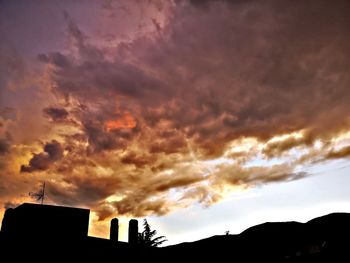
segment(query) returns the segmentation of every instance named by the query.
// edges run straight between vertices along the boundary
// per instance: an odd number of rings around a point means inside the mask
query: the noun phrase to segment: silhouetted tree
[[[156,247],[162,244],[167,241],[166,237],[164,236],[162,236],[156,237],[157,231],[155,230],[151,230],[150,226],[146,219],[144,219],[143,224],[144,230],[140,233],[138,235],[138,243],[143,246],[150,247]]]

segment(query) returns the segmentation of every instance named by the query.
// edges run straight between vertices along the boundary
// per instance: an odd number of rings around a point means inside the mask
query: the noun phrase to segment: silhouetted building
[[[23,240],[23,241],[35,239],[49,241],[55,241],[64,240],[73,241],[79,239],[83,239],[87,237],[88,233],[89,218],[90,210],[86,209],[57,206],[25,203],[15,208],[10,208],[6,210],[2,223],[1,233],[6,236],[14,240]]]
[[[110,239],[113,243],[117,243],[118,242],[119,228],[119,222],[117,218],[113,218],[111,221],[110,228]]]
[[[128,243],[132,245],[134,245],[138,243],[138,221],[136,219],[132,219],[129,221],[128,236]]]

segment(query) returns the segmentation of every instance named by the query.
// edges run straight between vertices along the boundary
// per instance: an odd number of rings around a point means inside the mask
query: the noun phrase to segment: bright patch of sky
[[[174,212],[164,217],[149,217],[149,222],[161,235],[165,235],[169,241],[163,245],[175,244],[184,241],[193,241],[208,237],[215,235],[225,234],[225,231],[230,231],[231,234],[237,234],[252,226],[269,221],[290,221],[295,220],[301,222],[305,222],[313,218],[335,212],[350,212],[350,192],[348,188],[350,181],[349,173],[350,167],[345,159],[338,161],[333,161],[320,165],[315,165],[309,168],[308,172],[313,175],[301,180],[271,184],[232,193],[229,197],[217,204],[204,209],[201,205],[197,204],[191,207]]]

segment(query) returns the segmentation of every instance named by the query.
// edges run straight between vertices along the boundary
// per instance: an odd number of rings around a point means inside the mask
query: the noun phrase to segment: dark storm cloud
[[[85,170],[85,174],[82,176],[75,176],[73,175],[69,177],[67,175],[64,179],[64,186],[58,182],[53,182],[48,185],[48,192],[50,197],[53,201],[62,203],[68,205],[81,205],[93,207],[99,204],[106,198],[115,193],[120,186],[121,182],[119,178],[114,177],[96,177],[87,170]]]
[[[28,165],[22,165],[20,169],[21,172],[30,172],[44,170],[48,169],[52,163],[53,164],[56,161],[60,160],[63,156],[63,152],[64,150],[59,142],[58,142],[54,140],[50,142],[45,144],[43,151],[37,154],[33,154],[33,156],[30,160]]]
[[[10,152],[11,145],[12,141],[12,137],[10,133],[6,131],[4,135],[0,137],[0,156],[3,155],[4,155]],[[0,127],[1,129],[1,125]]]
[[[149,152],[152,153],[166,153],[164,154],[179,153],[185,151],[187,151],[187,145],[183,137],[179,136],[177,137],[173,137],[166,139],[157,139],[149,145]]]
[[[3,155],[9,152],[10,146],[10,144],[8,140],[4,138],[0,138],[0,155]]]
[[[194,161],[187,156],[194,156],[200,161],[221,157],[233,141],[241,138],[254,137],[260,143],[266,143],[261,153],[266,157],[279,156],[296,147],[312,147],[316,140],[327,141],[350,128],[350,120],[346,116],[350,109],[350,73],[349,18],[350,4],[346,0],[333,3],[326,1],[293,2],[285,1],[177,1],[169,19],[163,28],[158,24],[156,33],[142,35],[108,50],[93,44],[67,12],[65,16],[70,47],[66,52],[52,52],[38,55],[39,60],[52,66],[50,72],[53,92],[64,99],[67,106],[87,105],[69,112],[80,124],[79,140],[71,139],[71,162],[62,168],[67,185],[58,183],[51,187],[56,199],[73,200],[92,206],[102,205],[99,211],[100,218],[106,218],[114,212],[122,214],[146,215],[150,213],[163,214],[173,209],[164,196],[172,189],[181,188],[184,192],[182,200],[196,200],[207,206],[223,198],[217,190],[224,185],[238,185],[246,187],[269,183],[296,180],[308,175],[303,172],[295,172],[293,165],[287,163],[268,167],[243,167],[240,163],[217,165],[207,180],[199,175],[204,171],[193,173],[189,168],[184,169],[180,164]],[[117,174],[103,179],[92,173],[87,177],[75,176],[70,182],[68,173],[83,163],[72,155],[76,148],[75,144],[86,142],[87,156],[97,159],[100,154],[117,162],[112,165],[105,160],[100,165],[113,166]],[[301,131],[302,137],[290,137],[279,141],[267,142],[275,136]],[[64,111],[44,109],[45,114],[53,118],[67,117]],[[338,158],[347,154],[346,150],[330,152],[328,158]],[[108,202],[104,200],[117,191],[122,197],[119,201]],[[163,175],[163,171],[180,173],[171,178]],[[41,153],[31,159],[45,160]],[[237,159],[237,152],[226,155]],[[206,186],[199,184],[203,181],[209,182]]]
[[[106,132],[104,131],[102,123],[95,123],[90,121],[85,123],[84,124],[84,130],[88,138],[89,146],[89,152],[99,152],[103,150],[110,150],[116,148],[118,145],[118,140],[112,133]]]
[[[129,141],[134,137],[137,132],[138,134],[138,128],[126,129],[118,129],[113,131],[107,131],[103,122],[87,120],[83,123],[83,129],[86,135],[89,144],[87,149],[89,153],[96,153],[107,150],[118,149],[123,149],[127,146]]]
[[[86,61],[81,64],[72,66],[71,68],[66,68],[58,69],[55,73],[55,78],[57,85],[56,90],[66,96],[77,96],[82,99],[90,100],[94,97],[99,100],[104,99],[113,100],[114,104],[117,96],[125,96],[131,98],[142,99],[144,97],[149,99],[153,96],[156,98],[162,83],[153,76],[148,76],[143,70],[127,63],[120,62],[116,63],[101,60],[93,63]]]
[[[154,178],[150,180],[144,179],[137,182],[138,186],[135,187],[131,193],[129,188],[127,194],[121,200],[108,203],[110,209],[112,208],[116,214],[134,215],[138,217],[152,214],[163,215],[173,210],[177,205],[163,197],[162,194],[166,193],[171,189],[184,188],[194,184],[200,182],[204,179],[202,176],[187,173],[180,175],[174,176],[170,178],[162,176],[159,178]]]
[[[53,202],[57,202],[67,205],[81,205],[89,207],[96,211],[101,220],[110,215],[115,213],[119,214],[143,216],[154,213],[160,215],[173,210],[176,204],[168,201],[165,197],[171,189],[184,189],[204,180],[204,177],[190,165],[178,167],[177,171],[170,174],[159,174],[156,177],[149,167],[151,165],[156,165],[160,158],[155,160],[145,160],[147,157],[140,161],[141,156],[137,156],[136,153],[129,153],[121,161],[114,164],[113,169],[101,166],[105,160],[93,161],[91,156],[82,157],[81,162],[73,158],[64,160],[59,167],[66,166],[68,168],[60,171],[62,179],[52,182],[48,186],[48,194]],[[107,170],[113,174],[105,175],[101,175],[96,171]],[[118,201],[108,201],[108,197],[118,195]],[[177,159],[168,160],[168,166],[173,167]],[[132,164],[136,166],[125,166]],[[164,163],[167,160],[160,160]]]
[[[350,94],[347,88],[349,81],[349,39],[346,33],[350,23],[347,17],[348,3],[341,1],[336,4],[330,4],[325,1],[293,4],[289,8],[277,1],[270,1],[266,4],[252,1],[230,4],[226,1],[208,1],[205,9],[185,5],[176,10],[173,18],[159,35],[137,39],[133,42],[120,44],[113,58],[106,58],[101,50],[88,44],[84,35],[73,21],[68,17],[68,28],[81,60],[66,68],[57,67],[54,76],[56,83],[55,90],[62,94],[86,101],[102,100],[106,105],[101,108],[111,108],[119,98],[152,128],[164,119],[185,136],[192,139],[208,155],[219,156],[228,142],[241,136],[252,136],[265,140],[279,134],[305,129],[309,131],[311,141],[328,133],[332,133],[334,129],[348,127],[348,120],[341,114],[349,109]],[[165,151],[170,147],[177,151],[173,140],[167,143],[151,146],[153,152]],[[112,139],[103,133],[101,143],[113,145]],[[283,145],[286,149],[294,147],[292,142],[288,145]]]
[[[37,93],[50,89],[56,102],[45,102],[38,112],[53,120],[49,124],[66,125],[57,136],[63,139],[67,155],[63,158],[63,146],[55,140],[46,144],[42,152],[34,154],[28,165],[22,165],[21,172],[45,171],[53,167],[49,174],[59,173],[48,186],[49,195],[55,203],[86,206],[96,210],[101,220],[110,216],[114,213],[141,216],[152,214],[162,215],[187,202],[210,205],[224,197],[221,190],[227,186],[247,187],[302,178],[308,174],[296,172],[293,164],[250,167],[242,166],[257,150],[228,151],[232,142],[252,136],[263,148],[260,153],[267,158],[279,157],[297,147],[312,148],[316,140],[328,143],[335,137],[349,129],[350,91],[350,42],[348,31],[350,27],[350,5],[348,1],[275,1],[175,1],[164,21],[157,20],[156,15],[147,19],[157,30],[139,34],[133,31],[124,42],[114,39],[108,43],[97,35],[90,35],[89,26],[76,17],[63,13],[68,40],[63,49],[52,51],[49,46],[36,53],[38,66],[44,70],[38,79],[45,83]],[[32,69],[18,57],[0,50],[1,84],[11,85],[23,94],[32,83],[26,79],[14,85],[12,81]],[[19,116],[26,118],[31,112],[17,111],[12,108],[0,107],[0,118],[5,128]],[[348,156],[348,147],[338,150],[313,152],[308,155],[331,159]],[[222,157],[232,159],[222,166],[221,161],[208,171],[206,161]],[[268,141],[273,137],[292,132],[299,132],[303,135],[277,141]],[[8,153],[9,143],[0,140],[0,152]],[[180,199],[170,200],[177,189],[181,194]],[[117,201],[108,201],[112,195],[117,195]],[[64,105],[64,107],[47,107],[47,105]],[[59,168],[53,164],[60,159]],[[96,15],[96,24],[102,23]],[[21,140],[16,147],[21,147]]]
[[[65,19],[67,23],[67,27],[68,33],[70,37],[71,44],[75,46],[81,56],[84,57],[88,58],[93,61],[97,61],[103,58],[103,52],[91,46],[87,43],[86,42],[86,38],[68,13],[68,12],[64,11],[63,14]]]
[[[53,107],[46,107],[48,108],[44,108],[43,111],[44,115],[50,118],[54,121],[63,121],[67,119],[68,115],[68,114],[67,110],[63,108]]]
[[[122,157],[121,162],[124,164],[132,164],[139,168],[143,168],[141,167],[152,165],[155,161],[155,156],[149,155],[137,155],[136,153],[132,152],[131,152],[126,155],[127,156]]]
[[[40,62],[46,63],[50,63],[58,67],[69,67],[70,63],[67,57],[59,52],[52,52],[47,55],[45,54],[39,54],[37,57]]]

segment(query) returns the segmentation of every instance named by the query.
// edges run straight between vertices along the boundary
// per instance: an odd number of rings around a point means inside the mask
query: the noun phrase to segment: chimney
[[[136,245],[138,242],[138,221],[136,219],[132,219],[129,221],[128,238],[128,243],[134,245]]]
[[[119,226],[119,222],[117,218],[113,218],[111,221],[110,226],[110,241],[116,244],[117,243],[118,243]]]

